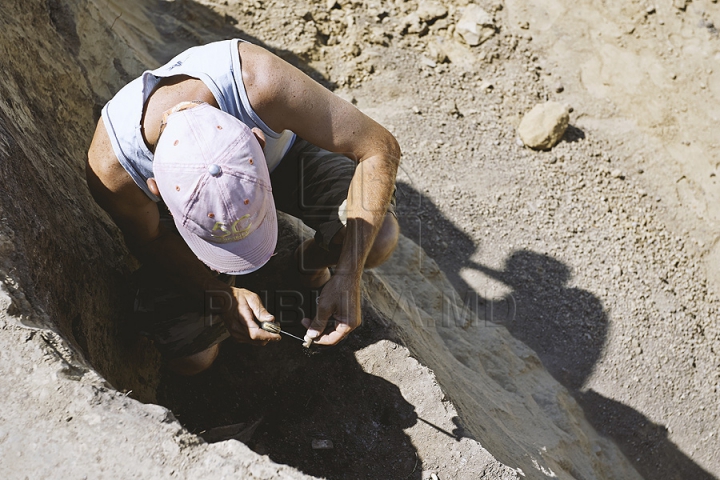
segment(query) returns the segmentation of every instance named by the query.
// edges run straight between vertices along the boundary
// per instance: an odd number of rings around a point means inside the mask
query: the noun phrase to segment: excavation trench
[[[436,264],[413,242],[403,237],[391,261],[364,276],[364,326],[338,348],[306,356],[298,342],[288,339],[264,349],[224,343],[219,360],[208,372],[187,380],[164,371],[157,353],[127,327],[133,295],[130,278],[137,265],[125,248],[119,231],[92,200],[84,180],[85,155],[102,105],[128,80],[191,45],[245,34],[199,2],[176,2],[166,11],[153,2],[38,1],[10,1],[0,21],[0,173],[3,183],[0,205],[2,216],[1,267],[11,302],[7,314],[16,325],[57,332],[82,372],[88,364],[108,382],[111,391],[125,392],[128,398],[167,406],[186,429],[210,442],[240,439],[256,453],[242,451],[244,464],[258,462],[259,454],[308,474],[336,478],[420,478],[436,471],[444,478],[514,478],[520,475],[556,475],[562,478],[638,478],[636,473],[613,444],[596,434],[569,393],[546,372],[535,353],[498,325],[480,319],[459,297]],[[301,333],[291,317],[299,306],[312,313],[314,292],[302,290],[286,267],[293,248],[307,232],[284,216],[281,220],[282,249],[262,276],[243,278],[264,294],[270,311],[286,310],[283,322],[290,331]],[[180,471],[188,470],[181,458],[203,459],[202,443],[179,443],[180,455],[169,463]],[[110,438],[104,462],[115,462],[124,455]],[[302,67],[302,60],[282,50],[277,53]],[[147,429],[159,428],[160,421],[148,420]],[[314,444],[333,445],[333,449],[312,449]],[[240,461],[226,456],[222,462]]]

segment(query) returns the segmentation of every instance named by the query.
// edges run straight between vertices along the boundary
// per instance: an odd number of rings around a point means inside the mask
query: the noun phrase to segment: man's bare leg
[[[168,368],[174,372],[186,376],[190,376],[198,374],[208,369],[216,359],[219,353],[219,344],[215,344],[207,349],[192,355],[171,360],[168,363]]]
[[[344,226],[331,240],[329,250],[325,250],[318,245],[312,237],[301,244],[295,252],[295,256],[305,284],[310,287],[317,288],[325,284],[330,278],[329,267],[337,265],[347,230]],[[394,250],[399,237],[399,226],[393,214],[387,214],[366,260],[364,268],[373,268],[382,264],[388,259]]]

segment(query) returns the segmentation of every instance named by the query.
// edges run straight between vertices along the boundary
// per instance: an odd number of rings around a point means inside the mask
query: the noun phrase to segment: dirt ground
[[[389,127],[401,141],[406,200],[403,229],[437,259],[458,290],[497,300],[511,295],[518,309],[509,331],[536,350],[551,373],[575,393],[595,427],[616,441],[642,474],[650,478],[709,478],[720,473],[718,434],[718,256],[720,189],[718,185],[719,37],[712,21],[719,21],[720,7],[712,2],[665,2],[652,5],[641,2],[553,2],[483,4],[498,22],[498,34],[479,47],[465,50],[453,43],[449,63],[438,63],[437,44],[458,41],[451,29],[463,2],[448,6],[448,16],[428,21],[427,34],[404,31],[402,17],[414,11],[417,3],[345,2],[328,11],[324,5],[296,3],[282,15],[289,28],[268,43],[288,46],[340,87],[339,92]],[[552,152],[536,153],[517,146],[514,130],[523,112],[547,97],[573,106],[570,132]],[[276,2],[249,9],[244,4],[239,26],[249,33],[265,39],[277,18]],[[329,32],[326,46],[311,40]],[[313,19],[311,27],[297,18]]]
[[[427,479],[433,473],[444,478],[481,478],[518,479],[517,471],[498,463],[464,427],[455,408],[439,386],[432,372],[410,355],[392,327],[366,307],[362,327],[351,337],[336,347],[304,349],[300,341],[286,337],[281,342],[262,348],[223,342],[220,356],[209,370],[193,378],[183,377],[164,370],[156,400],[171,410],[186,429],[212,443],[233,438],[243,441],[254,451],[280,464],[291,466],[308,475],[332,479],[379,478]],[[304,335],[298,306],[308,315],[314,315],[314,300],[320,292],[307,289],[298,289],[299,279],[293,268],[286,268],[301,240],[292,233],[293,227],[280,217],[280,237],[283,246],[264,268],[241,279],[241,285],[265,293],[265,303],[286,331],[300,337]],[[329,442],[329,448],[319,449],[312,446],[318,442]]]
[[[516,307],[505,320],[511,333],[534,349],[553,376],[571,390],[595,428],[616,442],[645,478],[712,478],[720,474],[718,426],[720,368],[718,326],[720,210],[718,113],[720,109],[720,42],[714,22],[720,21],[720,6],[711,1],[617,2],[478,2],[495,18],[496,34],[480,46],[468,48],[453,30],[466,2],[443,3],[439,11],[427,7],[434,2],[370,2],[286,3],[272,1],[208,6],[231,17],[239,29],[276,47],[287,48],[309,62],[343,96],[391,129],[403,147],[401,217],[404,233],[419,242],[438,262],[461,294]],[[550,152],[534,152],[518,146],[515,130],[523,113],[548,98],[573,106],[571,125],[562,142]],[[416,11],[438,11],[416,25],[407,18]]]
[[[608,1],[479,1],[494,22],[488,41],[469,47],[456,31],[467,2],[348,0],[325,1],[229,0],[222,2],[175,0],[147,12],[155,27],[112,2],[97,2],[98,15],[127,40],[136,57],[120,52],[112,63],[86,57],[82,46],[102,22],[71,23],[73,3],[47,2],[52,24],[64,38],[64,47],[83,62],[112,70],[113,82],[99,82],[111,74],[91,76],[85,88],[96,96],[95,110],[144,64],[158,64],[177,52],[142,49],[138,24],[161,45],[169,37],[177,50],[210,40],[238,36],[270,47],[384,125],[397,136],[403,151],[398,196],[402,232],[423,247],[438,263],[467,306],[483,320],[501,325],[535,352],[551,375],[569,391],[594,429],[617,445],[643,478],[696,479],[720,477],[720,339],[717,322],[720,311],[720,167],[718,125],[720,114],[720,6],[714,0]],[[340,348],[307,358],[290,340],[262,351],[226,344],[215,367],[190,381],[163,372],[158,397],[189,431],[212,441],[236,436],[257,452],[308,474],[337,478],[474,478],[516,478],[519,474],[506,459],[517,452],[484,451],[461,419],[473,415],[457,411],[427,368],[406,353],[393,329],[369,315],[365,326]],[[515,130],[525,111],[548,99],[571,105],[571,124],[562,141],[549,152],[534,152],[519,145]],[[491,358],[467,358],[470,347],[442,351],[456,363],[477,365],[512,394],[515,385],[493,375]],[[312,450],[312,440],[333,440],[334,450]],[[110,246],[116,233],[101,225],[95,227]],[[75,348],[102,343],[76,335]],[[91,251],[93,265],[106,261],[100,248]],[[38,268],[55,268],[51,262],[27,261]],[[48,281],[33,273],[41,291]],[[37,249],[54,245],[48,235]],[[573,448],[557,441],[556,451]],[[69,286],[60,296],[78,294]],[[122,252],[113,252],[114,261],[121,263]],[[531,402],[543,405],[538,391]],[[65,90],[80,97],[67,81]],[[347,379],[340,389],[334,378]]]

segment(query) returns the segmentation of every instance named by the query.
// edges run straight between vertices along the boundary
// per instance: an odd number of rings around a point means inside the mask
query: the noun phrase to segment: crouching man
[[[308,336],[321,345],[335,345],[360,324],[360,282],[363,269],[379,265],[389,257],[397,243],[399,228],[394,213],[394,185],[400,154],[396,140],[388,131],[284,61],[257,46],[236,39],[188,49],[157,70],[148,71],[124,87],[104,108],[88,153],[87,180],[93,197],[122,230],[129,248],[146,268],[172,281],[184,297],[206,302],[206,292],[225,292],[227,304],[219,322],[209,324],[200,316],[177,312],[144,327],[176,372],[190,375],[203,371],[216,359],[221,341],[229,336],[238,341],[262,346],[281,337],[258,328],[258,321],[274,321],[255,292],[234,287],[231,278],[258,270],[270,259],[277,245],[277,209],[295,216],[317,231],[315,237],[302,243],[295,253],[310,287],[324,286],[318,301],[316,318],[303,320]]]

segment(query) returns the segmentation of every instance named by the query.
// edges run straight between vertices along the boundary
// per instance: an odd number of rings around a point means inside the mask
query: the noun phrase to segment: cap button
[[[216,177],[220,175],[222,171],[220,166],[219,166],[215,164],[212,164],[208,166],[208,171],[212,176]]]

